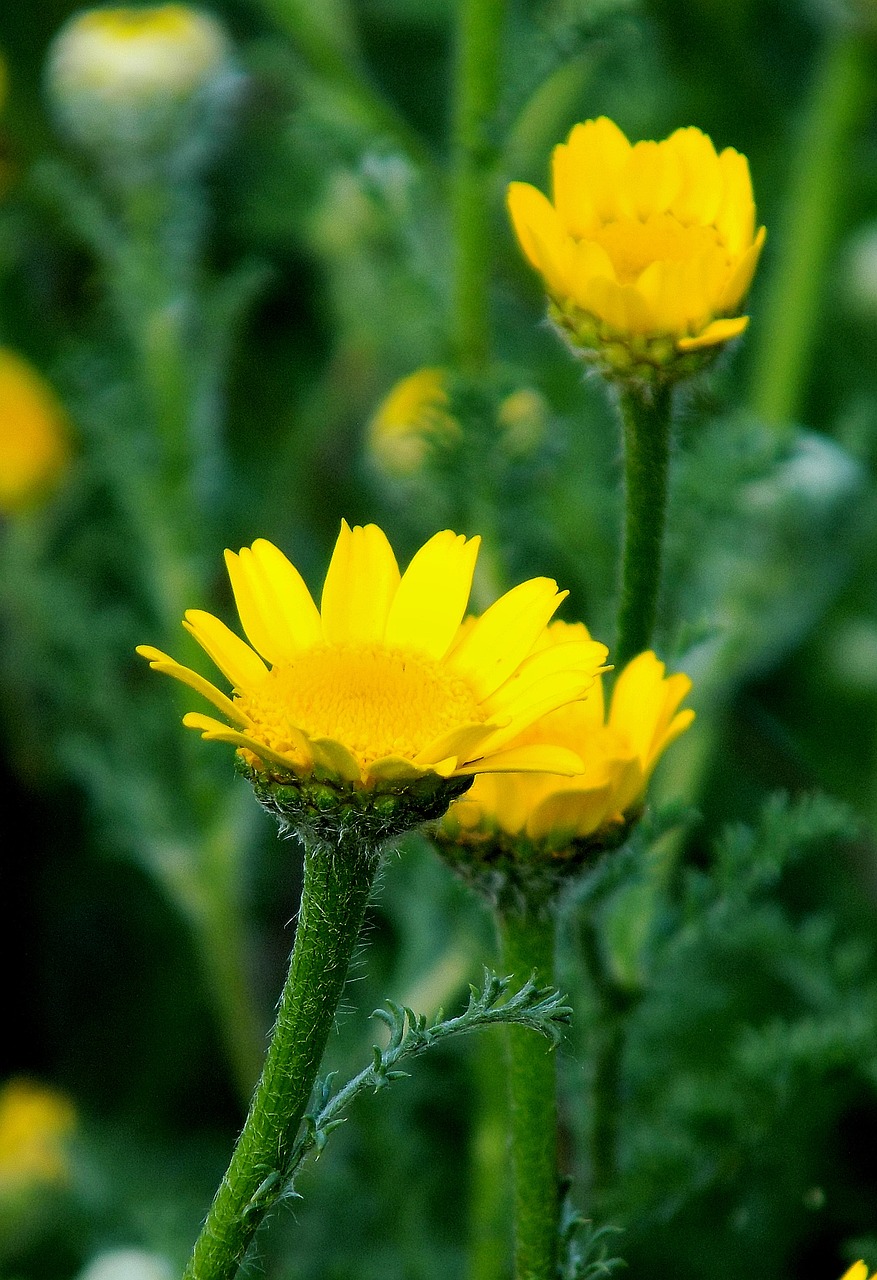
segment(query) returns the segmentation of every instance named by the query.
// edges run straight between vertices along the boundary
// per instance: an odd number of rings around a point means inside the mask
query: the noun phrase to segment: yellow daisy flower
[[[69,450],[65,414],[53,391],[33,366],[13,351],[0,347],[0,514],[11,515],[31,505],[52,486],[68,462]]]
[[[231,699],[202,677],[149,645],[137,649],[154,668],[176,677],[211,701],[228,723],[195,712],[183,720],[209,740],[229,742],[262,778],[279,782],[314,777],[354,789],[398,790],[423,777],[464,778],[485,770],[578,772],[582,763],[570,749],[549,742],[512,745],[525,728],[541,715],[585,694],[601,669],[608,650],[583,633],[571,635],[568,644],[535,650],[547,624],[564,596],[552,580],[538,577],[513,588],[472,624],[462,627],[480,540],[445,531],[435,535],[419,550],[402,576],[386,535],[375,525],[351,528],[344,521],[326,576],[319,610],[297,570],[273,544],[262,539],[237,554],[226,552],[226,561],[247,645],[217,618],[196,609],[186,612],[185,626],[234,687]]]
[[[548,851],[566,850],[577,841],[592,842],[616,831],[641,807],[651,773],[666,748],[692,723],[694,711],[677,709],[692,685],[685,674],[666,676],[664,664],[650,651],[640,654],[619,673],[606,715],[602,682],[598,679],[587,699],[553,710],[523,731],[513,742],[519,750],[546,742],[566,747],[580,756],[584,767],[573,777],[533,773],[525,777],[511,775],[478,777],[467,795],[453,804],[441,824],[441,838],[464,843],[500,840],[502,844],[522,839]],[[575,642],[586,644],[590,637],[583,624],[552,623],[543,642],[543,652]]]
[[[662,142],[644,141],[632,145],[613,121],[603,117],[574,126],[566,143],[556,146],[552,160],[553,203],[529,183],[511,183],[508,193],[509,211],[523,253],[544,278],[552,317],[574,347],[594,360],[607,375],[651,381],[690,374],[722,345],[744,331],[749,319],[739,314],[754,274],[765,236],[764,226],[756,233],[752,186],[746,158],[730,147],[717,154],[712,141],[697,128],[680,128]]]
[[[0,1193],[39,1183],[62,1183],[68,1175],[67,1142],[75,1126],[76,1116],[72,1103],[61,1093],[24,1079],[14,1079],[7,1082],[0,1091]]]
[[[393,475],[411,475],[422,467],[432,447],[442,443],[451,443],[461,437],[460,425],[450,412],[446,370],[436,367],[424,367],[398,381],[379,405],[368,427],[368,441],[372,455],[383,469]]]

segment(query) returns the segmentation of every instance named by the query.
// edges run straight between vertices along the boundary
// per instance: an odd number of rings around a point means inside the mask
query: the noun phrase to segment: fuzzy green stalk
[[[556,1280],[560,1206],[557,1122],[557,1079],[555,1054],[541,1039],[522,1027],[507,1027],[507,1052],[512,1154],[514,1184],[515,1280]],[[553,986],[556,932],[555,917],[551,905],[528,903],[521,908],[500,909],[497,918],[504,971],[523,983],[535,973],[539,986]]]
[[[668,382],[651,390],[632,383],[619,391],[619,407],[624,434],[625,506],[620,599],[614,659],[616,670],[621,670],[634,656],[651,647],[658,606],[668,491],[672,388]]]
[[[754,412],[765,421],[779,425],[793,420],[799,412],[810,373],[812,347],[823,320],[820,305],[828,262],[836,237],[843,188],[850,169],[850,142],[872,95],[868,46],[860,33],[852,29],[829,36],[815,77],[797,145],[792,148],[793,164],[786,201],[786,221],[777,236],[777,255],[758,329],[751,401]]]
[[[185,1272],[185,1280],[233,1280],[262,1219],[284,1192],[286,1170],[334,1019],[379,862],[372,848],[351,839],[335,848],[317,841],[306,843],[302,897],[292,957],[266,1061],[241,1134]]]
[[[476,373],[488,366],[491,349],[490,287],[493,203],[491,187],[496,151],[490,132],[499,99],[502,32],[507,0],[460,0],[460,21],[458,39],[452,206],[455,251],[454,276],[454,324],[453,343],[456,356],[463,368]]]

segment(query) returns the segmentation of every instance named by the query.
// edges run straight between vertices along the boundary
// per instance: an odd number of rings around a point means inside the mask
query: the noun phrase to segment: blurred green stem
[[[585,959],[598,1001],[598,1011],[595,1029],[596,1042],[593,1056],[591,1138],[592,1189],[596,1198],[610,1189],[617,1176],[622,1071],[628,1012],[636,995],[616,982],[608,967],[593,918],[587,914],[582,923],[580,935]]]
[[[557,1082],[555,1054],[541,1040],[522,1027],[508,1027],[507,1046],[512,1158],[514,1176],[515,1280],[556,1280],[560,1204],[557,1159]],[[504,971],[523,983],[533,975],[540,986],[554,987],[555,918],[550,905],[530,903],[521,909],[498,910],[497,919]]]
[[[669,475],[669,447],[672,410],[672,386],[664,383],[652,392],[634,385],[624,387],[619,394],[619,407],[624,437],[625,476],[625,507],[620,598],[614,661],[617,671],[639,653],[650,647],[655,625],[660,585]]]
[[[507,1091],[501,1076],[496,1069],[495,1047],[488,1038],[479,1037],[472,1050],[474,1059],[473,1080],[476,1108],[471,1154],[471,1184],[469,1232],[470,1241],[467,1273],[469,1280],[507,1280],[510,1237],[507,1176],[509,1117]]]
[[[337,848],[313,842],[306,847],[301,905],[291,961],[266,1061],[242,1132],[185,1271],[186,1280],[230,1280],[234,1277],[264,1216],[283,1194],[287,1167],[336,1012],[378,865],[378,857],[351,838]]]
[[[751,399],[754,412],[764,420],[778,425],[794,419],[799,412],[809,376],[810,359],[816,332],[824,322],[820,306],[828,260],[835,240],[841,195],[850,167],[850,144],[871,95],[870,49],[852,26],[828,37],[815,77],[800,136],[790,151],[793,161],[785,204],[785,220],[776,238],[776,257],[759,327]]]
[[[496,146],[490,135],[499,98],[501,49],[506,0],[459,0],[459,11],[452,204],[455,249],[454,280],[454,325],[453,344],[456,356],[463,368],[478,373],[488,365],[491,350],[490,289],[491,262],[492,183]]]

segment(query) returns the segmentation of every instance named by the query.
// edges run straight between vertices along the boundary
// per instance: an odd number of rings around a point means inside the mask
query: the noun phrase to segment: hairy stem
[[[796,418],[810,373],[810,356],[821,317],[820,303],[826,268],[836,234],[840,196],[850,164],[849,144],[855,127],[859,124],[871,93],[868,50],[860,34],[851,29],[829,38],[815,77],[797,145],[790,150],[794,158],[786,201],[786,222],[777,236],[777,255],[759,329],[752,392],[752,407],[763,420],[779,424]]]
[[[460,0],[455,125],[455,159],[453,179],[453,216],[456,259],[454,270],[454,343],[456,355],[462,366],[476,373],[488,364],[491,346],[491,328],[489,303],[492,201],[490,187],[496,148],[489,134],[499,98],[501,38],[507,0]]]
[[[514,1181],[515,1259],[515,1280],[555,1280],[560,1209],[557,1158],[557,1084],[555,1055],[543,1041],[521,1026],[507,1028],[507,1051],[512,1153]],[[522,982],[535,973],[539,986],[554,986],[555,918],[550,908],[531,905],[521,911],[510,910],[499,913],[498,922],[503,964],[507,972]]]
[[[614,661],[618,670],[639,653],[650,647],[656,619],[661,576],[669,471],[669,445],[673,389],[666,384],[651,393],[632,386],[621,391],[619,401],[624,437],[625,469],[625,507],[621,589]]]
[[[306,848],[304,881],[298,924],[288,975],[266,1061],[238,1142],[185,1272],[185,1280],[232,1280],[263,1218],[283,1190],[285,1174],[339,1002],[377,868],[377,857],[352,842],[337,849],[315,844]]]

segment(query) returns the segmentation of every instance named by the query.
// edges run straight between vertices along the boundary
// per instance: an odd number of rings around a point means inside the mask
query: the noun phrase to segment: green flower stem
[[[496,113],[500,88],[501,38],[507,0],[461,0],[457,61],[457,79],[454,146],[455,156],[452,193],[455,252],[454,277],[454,351],[462,366],[472,372],[482,371],[489,362],[492,342],[489,297],[491,264],[493,203],[491,189],[496,147],[489,133]]]
[[[467,1280],[507,1280],[510,1237],[509,1224],[511,1209],[506,1171],[508,1156],[507,1150],[509,1126],[508,1093],[501,1075],[497,1074],[495,1048],[488,1038],[479,1037],[472,1051],[473,1066],[472,1085],[477,1104],[474,1119],[474,1129],[470,1158],[471,1183]]]
[[[378,865],[375,853],[351,840],[335,849],[316,843],[306,846],[301,906],[290,966],[265,1064],[240,1137],[185,1272],[185,1280],[230,1280],[234,1277],[265,1214],[282,1194],[287,1168],[338,1005]]]
[[[507,1045],[512,1157],[514,1176],[515,1244],[515,1280],[556,1280],[560,1204],[557,1159],[557,1080],[555,1055],[542,1039],[521,1026],[507,1028]],[[555,918],[549,906],[529,904],[522,910],[506,910],[497,914],[503,967],[521,983],[535,973],[539,986],[554,986]]]
[[[625,470],[625,518],[623,542],[621,590],[614,660],[616,671],[651,645],[657,611],[661,574],[669,473],[669,448],[672,406],[672,386],[665,384],[651,392],[632,385],[620,390],[619,404],[624,436]]]
[[[786,203],[786,222],[776,236],[777,254],[754,350],[757,354],[752,390],[752,408],[764,421],[780,424],[794,419],[800,409],[809,374],[812,346],[823,317],[820,304],[828,261],[836,237],[840,197],[850,165],[850,141],[872,95],[869,49],[859,33],[851,29],[828,38],[815,78],[800,137],[789,153],[794,157]]]

